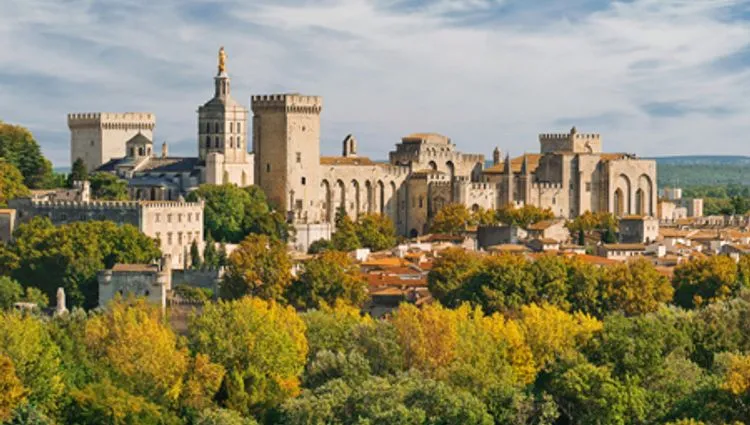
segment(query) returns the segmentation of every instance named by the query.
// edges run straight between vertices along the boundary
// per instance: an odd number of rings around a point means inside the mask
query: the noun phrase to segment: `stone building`
[[[191,261],[189,255],[191,244],[195,241],[202,253],[204,240],[203,229],[203,202],[143,201],[56,201],[27,198],[19,198],[9,201],[9,206],[16,211],[15,225],[27,222],[37,216],[48,217],[55,226],[79,221],[108,220],[120,224],[130,224],[136,227],[147,236],[159,239],[161,252],[171,257],[171,268],[182,269]]]
[[[99,296],[99,306],[103,307],[117,295],[124,297],[132,296],[145,298],[148,302],[158,305],[162,308],[166,307],[167,292],[171,289],[171,279],[170,260],[165,255],[160,264],[115,264],[112,269],[100,271],[97,276]]]
[[[375,212],[385,214],[393,220],[399,234],[412,237],[425,233],[438,210],[450,203],[461,203],[472,209],[528,205],[551,209],[558,218],[572,218],[586,211],[614,213],[619,216],[636,215],[655,216],[657,200],[655,161],[640,159],[631,154],[602,152],[602,142],[599,134],[581,134],[574,128],[568,133],[539,135],[540,153],[502,160],[499,148],[493,152],[493,165],[486,169],[484,155],[460,153],[449,138],[436,133],[415,133],[402,138],[386,162],[378,162],[357,154],[357,140],[351,135],[343,139],[341,156],[320,156],[320,117],[323,102],[319,96],[306,96],[297,93],[253,96],[250,103],[253,114],[253,149],[255,156],[255,181],[265,192],[274,205],[284,211],[309,242],[315,239],[310,232],[311,226],[317,226],[315,235],[326,238],[338,208],[343,207],[353,219],[361,213]],[[298,241],[297,248],[306,249],[307,241]]]
[[[219,68],[214,80],[214,96],[198,109],[197,147],[198,157],[177,157],[169,155],[167,143],[162,144],[160,154],[153,146],[153,130],[155,119],[153,114],[69,114],[69,124],[71,131],[71,162],[82,157],[89,170],[113,173],[128,181],[130,198],[137,200],[176,200],[202,183],[216,184],[231,183],[244,187],[253,184],[253,154],[247,151],[247,110],[231,96],[230,79],[226,71],[225,55],[222,47],[219,58]],[[102,117],[106,117],[106,125],[102,124]],[[134,116],[146,121],[134,121]]]

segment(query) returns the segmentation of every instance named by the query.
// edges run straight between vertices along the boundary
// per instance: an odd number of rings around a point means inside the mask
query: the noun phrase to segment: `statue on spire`
[[[218,53],[218,70],[219,74],[224,73],[226,70],[226,62],[227,56],[226,54],[223,46],[221,46]]]

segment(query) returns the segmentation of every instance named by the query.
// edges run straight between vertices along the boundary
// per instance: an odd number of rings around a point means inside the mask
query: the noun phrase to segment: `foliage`
[[[357,229],[355,224],[344,211],[344,214],[339,216],[336,221],[336,230],[333,234],[331,240],[334,249],[343,252],[349,252],[357,249],[361,247],[361,243],[357,234]]]
[[[105,200],[120,201],[129,199],[127,185],[127,181],[121,179],[113,174],[105,172],[96,172],[89,175],[88,178],[90,185],[92,199]]]
[[[235,411],[226,409],[205,409],[199,414],[194,423],[194,425],[257,425],[257,422],[251,418],[245,418]]]
[[[232,184],[216,185],[204,184],[194,191],[188,194],[186,200],[195,202],[202,198],[205,202],[204,216],[205,230],[206,235],[210,234],[216,241],[231,243],[238,243],[250,234],[265,235],[275,240],[288,241],[292,228],[287,224],[284,215],[271,208],[263,191],[258,186],[250,186],[241,188]]]
[[[107,380],[89,385],[79,390],[72,390],[71,397],[73,401],[69,414],[70,423],[83,423],[93,425],[129,425],[133,424],[156,425],[176,422],[174,419],[170,420],[170,415],[157,405],[143,397],[137,396],[117,387]]]
[[[71,172],[68,176],[67,187],[73,187],[73,183],[77,181],[84,181],[88,179],[88,171],[86,166],[82,158],[77,158],[72,165]]]
[[[458,248],[450,248],[442,251],[435,261],[431,270],[428,275],[428,286],[431,294],[444,305],[451,307],[457,307],[460,303],[464,294],[460,293],[463,283],[465,282],[479,270],[482,264],[482,260],[480,256],[473,252]]]
[[[355,306],[362,306],[367,296],[367,290],[366,283],[360,272],[358,264],[346,253],[337,251],[326,251],[305,263],[303,272],[290,288],[288,298],[292,304],[301,309],[310,308],[319,308],[324,304],[333,305],[339,300]]]
[[[6,123],[0,121],[0,158],[4,158],[8,162],[17,168],[23,176],[23,182],[26,187],[33,189],[41,189],[51,187],[52,183],[52,167],[50,161],[45,158],[41,152],[39,145],[27,128]]]
[[[175,284],[172,290],[174,294],[185,300],[204,303],[209,301],[213,299],[214,295],[213,291],[208,288],[204,288],[196,287],[185,284]]]
[[[58,287],[64,287],[68,301],[71,305],[92,308],[98,304],[98,284],[95,276],[100,270],[111,267],[117,263],[149,263],[161,256],[156,240],[147,237],[131,225],[119,226],[112,222],[102,221],[80,222],[54,227],[47,218],[35,218],[30,222],[19,226],[14,234],[15,238],[3,256],[13,256],[17,259],[10,272],[10,276],[25,285],[39,287],[48,298],[54,298]]]
[[[648,260],[644,259],[629,262],[608,267],[604,274],[604,292],[607,299],[608,311],[621,311],[629,315],[641,314],[655,311],[664,303],[672,299],[674,291],[667,278],[660,274]]]
[[[514,206],[503,207],[495,211],[498,221],[510,225],[514,225],[523,228],[527,228],[529,225],[537,223],[544,220],[548,220],[554,218],[554,213],[549,209],[544,209],[528,204],[527,204],[519,208]]]
[[[474,424],[489,425],[493,423],[485,405],[479,400],[467,392],[453,389],[444,383],[424,378],[418,375],[405,375],[388,378],[373,377],[358,385],[350,385],[340,379],[335,379],[314,390],[306,390],[300,397],[290,400],[283,405],[280,423],[291,425],[333,423],[348,425],[369,423],[388,424]]]
[[[257,235],[251,234],[234,250],[229,258],[224,277],[220,289],[221,296],[230,299],[235,299],[248,295],[265,299],[281,301],[292,280],[291,270],[292,264],[284,243],[264,235]]]
[[[189,255],[190,253],[190,269],[201,269],[203,265],[203,260],[201,256],[197,241],[197,239],[194,239],[191,244],[190,250]]]
[[[53,410],[63,390],[60,368],[59,348],[55,345],[44,323],[39,318],[12,312],[0,312],[0,354],[8,358],[13,362],[17,376],[28,391],[28,400],[46,412]]]
[[[369,214],[363,214],[358,217],[355,229],[361,247],[368,248],[374,251],[380,251],[392,248],[396,245],[396,230],[394,225],[390,218],[382,214],[371,213]]]
[[[612,243],[616,241],[612,239],[618,230],[618,220],[612,213],[602,212],[594,213],[586,211],[567,223],[567,227],[570,231],[571,235],[579,237],[579,245],[585,245],[585,236],[590,236],[595,232],[599,232],[601,240],[606,243]]]
[[[20,380],[16,375],[15,368],[11,359],[4,355],[0,354],[0,424],[10,419],[14,410],[25,400],[26,394],[26,390]]]
[[[455,235],[464,232],[472,220],[471,213],[464,204],[454,203],[445,206],[438,211],[432,221],[432,224],[430,228],[430,233],[441,233]]]
[[[30,193],[27,187],[25,186],[23,176],[19,170],[12,164],[7,162],[0,158],[0,206],[7,205],[7,201],[17,198],[28,196]]]
[[[308,250],[308,254],[318,254],[328,250],[333,250],[334,246],[332,241],[327,239],[318,239],[310,244]]]
[[[259,413],[266,409],[277,405],[299,392],[300,378],[304,367],[308,349],[304,323],[291,307],[284,307],[272,301],[264,301],[260,299],[247,297],[234,301],[213,303],[206,305],[202,314],[191,320],[189,331],[190,346],[193,350],[208,355],[210,359],[222,365],[226,370],[220,393],[226,406],[245,415]]]
[[[683,263],[675,267],[673,282],[675,288],[675,303],[686,308],[691,308],[719,300],[723,300],[737,293],[741,286],[738,277],[738,271],[736,263],[728,256],[711,256]]]
[[[0,276],[0,310],[8,310],[12,308],[15,303],[20,301],[23,295],[23,288],[18,282],[6,276]]]

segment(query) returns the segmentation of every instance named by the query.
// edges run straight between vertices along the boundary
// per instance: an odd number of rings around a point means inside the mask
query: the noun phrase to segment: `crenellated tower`
[[[320,118],[322,107],[322,97],[295,94],[254,95],[251,100],[253,114],[253,149],[255,157],[255,184],[263,189],[271,203],[281,211],[286,211],[289,218],[302,223],[315,223],[321,221],[320,213],[321,209]]]
[[[67,115],[67,120],[71,136],[71,165],[80,157],[90,172],[111,160],[126,156],[126,142],[140,133],[146,137],[152,139],[155,125],[155,114],[142,112],[129,112],[125,113],[72,113]]]

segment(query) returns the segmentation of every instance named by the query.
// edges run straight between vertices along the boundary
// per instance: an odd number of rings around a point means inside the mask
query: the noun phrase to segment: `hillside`
[[[653,158],[657,161],[658,187],[671,186],[688,187],[693,186],[739,184],[744,185],[750,185],[750,157],[742,156],[673,156]]]

